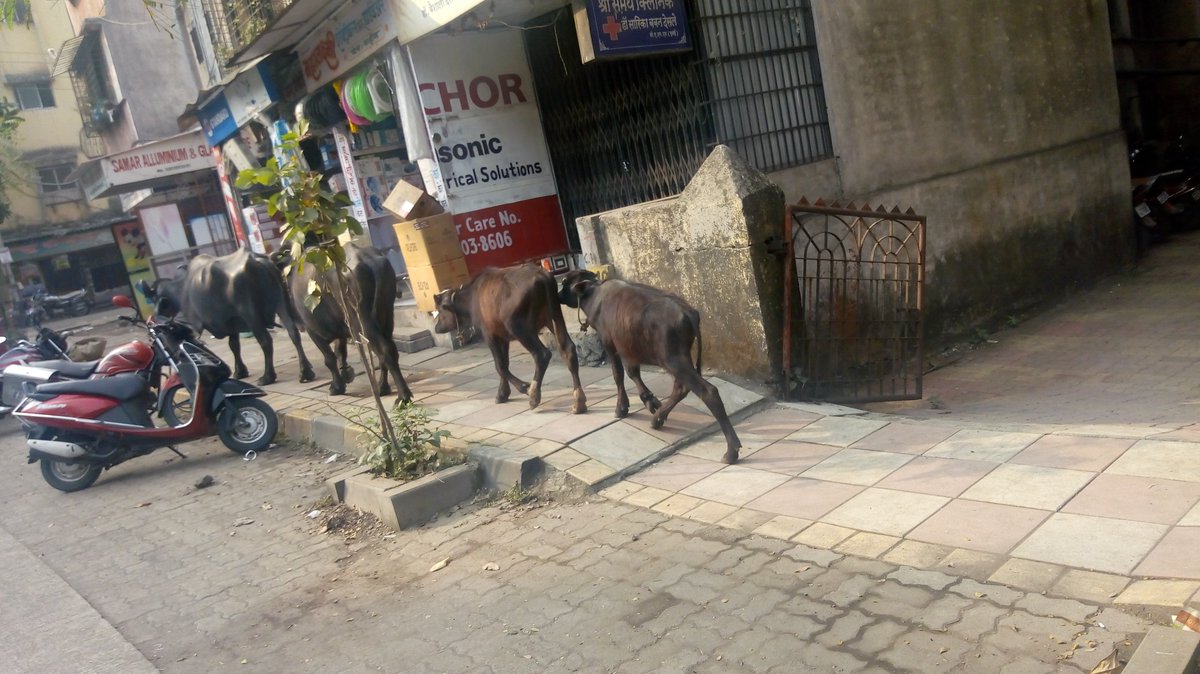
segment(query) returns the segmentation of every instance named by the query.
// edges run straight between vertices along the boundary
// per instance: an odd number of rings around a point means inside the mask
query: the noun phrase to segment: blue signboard
[[[272,105],[280,97],[264,61],[260,61],[256,66],[240,73],[214,97],[199,109],[199,119],[209,146],[215,146],[237,133],[238,129],[252,117]]]
[[[223,92],[218,94],[199,110],[199,117],[205,138],[211,148],[237,133],[238,126],[229,107]]]
[[[691,48],[684,0],[583,0],[586,5],[590,36],[591,56],[600,59],[689,50]],[[584,62],[591,59],[584,53]]]

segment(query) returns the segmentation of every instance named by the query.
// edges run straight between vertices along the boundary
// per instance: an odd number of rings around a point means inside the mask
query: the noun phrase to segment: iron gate
[[[926,218],[911,211],[859,208],[803,200],[787,208],[784,226],[785,250],[791,251],[786,260],[784,299],[784,366],[785,396],[832,402],[862,402],[920,399],[923,358],[922,322]],[[793,326],[798,323],[798,334],[793,334]]]

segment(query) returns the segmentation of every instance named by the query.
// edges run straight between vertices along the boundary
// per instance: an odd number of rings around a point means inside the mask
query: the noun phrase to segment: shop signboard
[[[573,0],[572,4],[582,59],[585,63],[595,59],[605,59],[690,50],[691,46],[684,0]]]
[[[84,164],[79,171],[79,179],[88,199],[93,200],[126,192],[131,192],[153,185],[162,178],[213,168],[211,151],[200,129],[138,146],[131,149],[96,159]]]
[[[200,108],[198,116],[208,144],[214,146],[235,135],[240,128],[255,115],[266,109],[278,99],[278,94],[264,59],[238,75],[207,103]]]
[[[460,244],[468,266],[473,274],[488,266],[501,266],[563,252],[568,245],[547,147],[534,95],[533,82],[519,31],[432,36],[410,46],[419,91]]]
[[[311,92],[349,71],[390,41],[397,37],[397,21],[389,0],[350,0],[346,5],[300,42],[295,51],[299,61],[307,90]]]

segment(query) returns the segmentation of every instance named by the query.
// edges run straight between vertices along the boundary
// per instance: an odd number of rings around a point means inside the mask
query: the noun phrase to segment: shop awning
[[[331,18],[336,21],[339,15],[356,11],[351,5],[369,4],[394,17],[392,34],[383,37],[396,39],[403,45],[442,27],[485,2],[485,0],[442,0],[436,4],[425,0],[378,0],[368,3],[348,1],[331,3],[327,0],[296,0],[250,44],[234,55],[229,65],[240,65],[279,50],[291,48],[309,38],[313,31],[325,28]],[[519,0],[527,4],[539,2],[544,4],[551,0]],[[516,4],[509,0],[501,4]],[[560,6],[561,0],[552,0]],[[437,9],[431,9],[431,5],[437,5]]]
[[[112,154],[83,163],[71,176],[78,179],[88,199],[97,199],[134,191],[176,180],[181,176],[204,171],[215,171],[215,164],[201,130],[197,129],[141,145],[125,151]]]

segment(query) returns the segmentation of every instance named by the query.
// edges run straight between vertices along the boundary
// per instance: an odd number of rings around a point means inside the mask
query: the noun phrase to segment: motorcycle
[[[61,358],[70,363],[67,353],[67,342],[65,336],[49,328],[42,328],[32,342],[23,339],[10,346],[6,337],[0,337],[0,419],[6,417],[15,407],[20,400],[20,387],[11,385],[6,389],[4,385],[4,377],[13,366],[23,366],[42,361],[54,361]]]
[[[232,378],[229,366],[199,341],[193,329],[185,323],[155,316],[146,322],[151,348],[175,370],[192,403],[192,413],[186,423],[178,426],[155,426],[151,415],[153,391],[149,382],[137,373],[123,373],[101,378],[26,386],[26,400],[12,413],[22,422],[27,440],[29,463],[40,462],[43,479],[51,486],[67,493],[89,488],[105,469],[165,447],[184,457],[174,445],[216,434],[230,451],[241,454],[267,448],[278,428],[278,416],[262,398],[266,394],[260,388]],[[134,308],[129,298],[117,297],[113,303],[126,308]]]
[[[89,314],[94,304],[93,297],[89,291],[82,289],[63,295],[54,295],[43,292],[36,292],[25,299],[25,310],[24,314],[27,327],[40,327],[43,321],[48,319],[67,316],[79,317]]]

